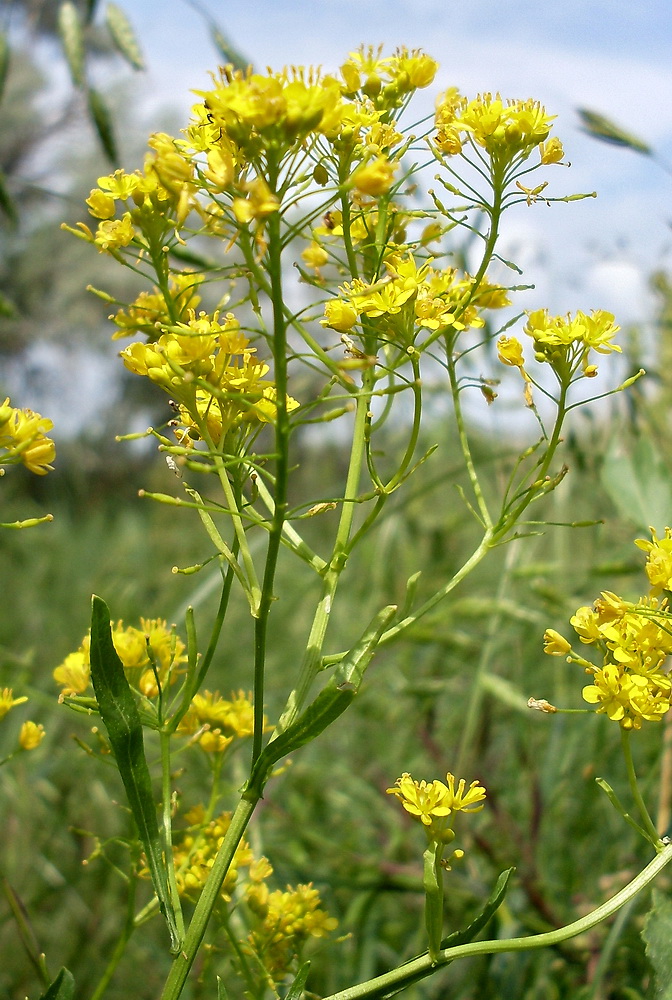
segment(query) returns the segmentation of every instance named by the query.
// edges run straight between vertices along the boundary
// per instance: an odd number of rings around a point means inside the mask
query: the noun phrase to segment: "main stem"
[[[219,899],[223,883],[232,861],[237,847],[249,822],[258,801],[258,797],[241,799],[232,817],[221,846],[217,854],[209,876],[200,896],[184,940],[182,949],[174,960],[160,1000],[178,1000],[203,939],[211,914]]]
[[[271,299],[273,315],[273,340],[274,374],[276,389],[275,452],[275,493],[258,616],[255,621],[254,642],[254,730],[252,756],[253,764],[261,752],[263,734],[264,682],[268,621],[273,600],[273,590],[278,558],[287,508],[287,495],[289,436],[290,431],[287,407],[287,369],[286,324],[284,312],[282,277],[281,217],[278,211],[269,216],[268,229],[268,270],[271,282]]]

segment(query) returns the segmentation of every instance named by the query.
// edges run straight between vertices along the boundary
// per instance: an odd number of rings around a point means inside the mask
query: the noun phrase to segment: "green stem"
[[[455,368],[455,358],[452,345],[446,337],[446,344],[447,364],[454,410],[461,450],[472,488],[484,526],[488,529],[492,529],[492,522],[471,453],[468,437],[461,405],[460,393]]]
[[[365,438],[373,376],[370,371],[364,371],[362,392],[357,397],[354,428],[347,476],[340,517],[328,570],[325,574],[322,593],[315,612],[296,687],[291,692],[275,731],[278,735],[292,723],[303,706],[314,678],[321,668],[322,650],[338,582],[347,560],[348,548],[354,515],[355,501],[358,494],[365,449]]]
[[[438,968],[458,959],[479,955],[490,955],[552,947],[586,932],[615,914],[620,908],[654,880],[664,867],[672,861],[672,845],[666,845],[648,865],[629,883],[611,898],[586,915],[562,928],[526,937],[495,940],[477,941],[446,948],[439,952],[437,960],[434,964],[427,953],[387,973],[329,996],[324,1000],[361,1000],[365,998],[386,997],[430,975]]]
[[[630,733],[621,726],[621,742],[630,789],[647,834],[653,846],[658,849],[662,842],[647,809],[641,794],[635,771],[630,741]]]
[[[233,815],[212,868],[197,904],[186,934],[181,952],[175,957],[160,1000],[178,1000],[205,934],[210,917],[219,899],[223,883],[232,861],[236,850],[256,806],[258,797],[241,799]]]
[[[275,450],[275,488],[274,505],[269,534],[258,616],[255,620],[254,647],[254,726],[252,762],[256,761],[262,749],[264,721],[264,682],[268,621],[273,600],[273,587],[287,509],[287,488],[289,464],[289,444],[290,428],[287,407],[287,352],[282,273],[281,214],[277,212],[269,216],[268,229],[269,244],[268,253],[268,269],[271,281],[271,299],[273,314],[273,341],[274,375],[276,391]],[[271,182],[271,191],[276,186]]]
[[[169,894],[180,940],[184,937],[184,923],[173,861],[172,841],[171,788],[170,759],[170,733],[160,730],[160,741],[162,772],[162,817],[163,839]]]
[[[437,591],[421,606],[385,632],[381,638],[380,645],[386,644],[394,640],[409,627],[413,625],[420,618],[431,610],[439,603],[480,563],[490,550],[492,544],[493,532],[489,528],[484,534],[478,546],[454,576],[441,588]]]

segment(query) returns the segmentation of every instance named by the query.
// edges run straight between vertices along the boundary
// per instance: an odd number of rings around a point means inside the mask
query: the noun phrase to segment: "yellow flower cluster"
[[[587,378],[595,377],[598,372],[597,366],[590,361],[590,351],[605,355],[611,352],[621,352],[621,347],[611,341],[620,328],[615,324],[613,314],[602,310],[593,310],[590,316],[580,311],[564,316],[550,316],[546,308],[527,313],[528,319],[524,331],[533,341],[536,361],[550,365],[561,383],[568,384],[578,373]],[[498,356],[502,364],[519,368],[524,378],[530,380],[525,370],[522,344],[515,337],[501,336],[497,342]]]
[[[255,348],[251,347],[233,314],[228,312],[221,323],[218,312],[211,317],[204,313],[197,316],[189,309],[189,319],[171,326],[156,341],[132,343],[120,353],[126,368],[137,374],[147,377],[170,393],[178,403],[178,419],[174,422],[178,440],[190,448],[195,440],[208,439],[216,446],[220,445],[231,431],[242,430],[243,435],[265,423],[273,422],[277,414],[277,395],[274,383],[264,378],[269,370],[268,365],[255,358]],[[289,412],[300,405],[288,396],[285,403]]]
[[[525,158],[533,147],[542,145],[548,137],[554,117],[547,114],[544,107],[538,102],[531,100],[511,100],[504,102],[499,94],[485,93],[472,100],[462,97],[455,88],[451,88],[438,98],[436,112],[437,134],[435,140],[438,149],[449,156],[462,152],[465,141],[469,140],[486,150],[494,159],[508,162],[517,157]],[[542,162],[558,162],[563,156],[561,144],[556,140],[552,146],[541,147]]]
[[[324,938],[337,927],[338,921],[322,909],[319,891],[310,883],[271,892],[263,882],[249,885],[245,896],[247,904],[255,919],[255,925],[244,947],[263,967],[273,984],[280,982],[291,972],[307,938]]]
[[[465,779],[460,779],[456,789],[454,776],[448,771],[445,783],[437,779],[430,782],[414,780],[406,771],[387,792],[397,797],[406,811],[421,822],[425,828],[429,839],[446,839],[446,833],[452,840],[452,834],[445,820],[452,814],[458,812],[476,812],[483,808],[487,790],[476,780],[472,781],[467,789]]]
[[[477,291],[469,275],[459,278],[455,269],[435,270],[428,261],[419,265],[409,250],[406,254],[394,253],[385,259],[386,275],[370,285],[359,279],[339,287],[340,297],[329,300],[325,305],[325,314],[321,324],[341,332],[348,332],[364,317],[386,317],[390,336],[406,344],[412,343],[418,326],[432,331],[451,330],[459,331],[469,327],[482,327],[485,323],[478,310],[501,308],[510,304],[505,289],[492,285],[485,279]]]
[[[179,725],[179,732],[191,735],[203,750],[208,753],[223,752],[235,739],[252,736],[254,728],[254,713],[251,693],[246,694],[241,690],[232,694],[230,700],[222,698],[218,692],[213,693],[207,690],[200,694],[195,695],[188,711]],[[264,715],[264,733],[270,730]]]
[[[652,541],[640,539],[635,541],[636,545],[647,553],[647,559],[645,570],[652,588],[652,596],[657,596],[663,591],[672,591],[672,529],[666,527],[663,539],[659,539],[655,530],[651,528]]]
[[[672,694],[672,682],[665,662],[672,651],[672,633],[667,603],[654,597],[643,598],[636,604],[624,600],[614,593],[605,591],[592,607],[580,607],[570,622],[583,644],[594,645],[603,651],[602,667],[597,667],[572,652],[570,643],[552,629],[546,630],[544,648],[548,655],[567,656],[568,662],[578,662],[592,677],[592,683],[583,688],[583,699],[626,729],[640,729],[644,721],[659,721],[670,709]]]
[[[208,877],[218,851],[230,824],[231,813],[225,812],[205,824],[205,811],[203,806],[196,806],[187,813],[184,818],[189,825],[179,841],[173,845],[173,859],[175,867],[177,884],[180,894],[192,900],[200,893]],[[228,902],[238,880],[239,869],[250,866],[254,859],[253,852],[244,837],[238,845],[221,890],[223,900]]]
[[[190,155],[183,150],[182,144],[166,134],[155,134],[148,140],[153,152],[147,154],[143,169],[130,174],[120,169],[109,175],[98,178],[98,188],[93,189],[86,201],[91,215],[99,221],[95,235],[85,223],[78,223],[78,229],[63,226],[68,230],[95,244],[101,252],[115,252],[135,241],[141,249],[164,239],[167,233],[182,226],[190,212],[199,207],[196,197],[198,185]]]
[[[111,627],[113,643],[125,669],[129,682],[147,698],[157,697],[160,683],[162,688],[175,682],[180,672],[181,665],[186,661],[185,645],[172,628],[168,627],[165,620],[140,618],[140,629],[132,626],[124,627],[121,621]],[[53,673],[54,680],[61,686],[61,697],[83,694],[90,688],[90,635],[86,635],[77,651],[69,654]]]
[[[190,272],[185,272],[171,275],[168,286],[169,292],[169,302],[157,286],[150,292],[142,292],[125,310],[121,309],[111,318],[119,329],[111,339],[117,339],[137,333],[145,334],[150,341],[159,338],[161,329],[174,322],[186,322],[200,303],[201,299],[198,289],[203,280],[203,275]]]
[[[54,427],[52,421],[29,409],[21,409],[11,406],[8,396],[0,406],[0,447],[5,453],[0,452],[0,465],[22,463],[32,472],[39,475],[44,475],[53,468],[51,464],[55,457],[55,446],[53,441],[45,434]]]
[[[43,726],[30,720],[22,722],[18,739],[18,750],[32,750],[39,746],[45,734]],[[4,719],[13,708],[28,701],[26,696],[14,698],[12,688],[0,689],[0,721]],[[12,753],[3,763],[11,759]]]
[[[264,978],[275,984],[281,981],[294,969],[307,938],[323,938],[337,927],[337,921],[321,908],[320,893],[311,885],[287,886],[285,890],[270,889],[266,881],[273,875],[273,867],[265,856],[255,857],[249,843],[243,838],[238,845],[221,891],[221,903],[229,903],[233,894],[245,903],[244,915],[248,921],[249,933],[241,942],[244,953],[255,958],[255,967],[263,968]],[[204,806],[198,805],[184,815],[188,826],[173,846],[173,856],[179,893],[193,902],[203,888],[230,824],[231,814],[226,812],[207,822]],[[141,874],[147,876],[149,871],[143,870]]]

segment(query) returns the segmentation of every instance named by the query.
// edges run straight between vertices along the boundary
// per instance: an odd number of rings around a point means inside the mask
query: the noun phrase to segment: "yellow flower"
[[[636,545],[647,553],[647,560],[645,570],[652,588],[652,595],[660,594],[664,590],[668,591],[672,590],[672,529],[666,526],[664,539],[658,539],[656,532],[652,527],[651,530],[652,541],[640,539],[634,541]]]
[[[126,211],[120,220],[112,219],[101,222],[97,229],[94,241],[101,253],[129,245],[137,235],[132,222],[130,213]]]
[[[90,669],[88,653],[81,649],[76,652],[68,654],[62,664],[53,671],[54,680],[62,686],[61,697],[85,693],[90,684]]]
[[[0,690],[0,720],[3,719],[12,708],[17,705],[25,702],[29,699],[25,696],[14,698],[12,689],[8,688],[5,688]]]
[[[329,256],[326,250],[315,241],[312,241],[310,245],[302,251],[301,256],[305,264],[319,273],[320,268],[327,264]]]
[[[45,733],[43,726],[32,721],[28,720],[22,724],[19,735],[19,745],[24,750],[32,750],[39,746],[44,737]]]
[[[544,634],[544,651],[547,655],[558,656],[564,656],[571,651],[571,644],[559,633],[553,629],[547,629]]]
[[[449,91],[438,100],[436,116],[437,133],[436,144],[441,151],[450,155],[461,152],[463,137],[486,149],[496,159],[510,160],[519,154],[527,156],[532,148],[547,140],[554,116],[549,116],[542,105],[532,100],[509,100],[505,104],[499,94],[483,93],[472,101],[462,98],[454,89]]]
[[[522,348],[522,344],[514,337],[509,337],[502,335],[497,342],[497,351],[499,360],[505,365],[518,368],[522,371],[524,367],[524,358]]]
[[[450,790],[440,781],[436,780],[429,782],[424,781],[416,782],[409,773],[405,772],[396,781],[395,786],[386,790],[388,794],[393,794],[401,801],[403,808],[413,816],[420,820],[424,826],[430,827],[435,819],[447,817],[452,811]]]
[[[552,137],[546,142],[539,143],[540,161],[543,164],[549,164],[561,162],[564,155],[564,151],[561,140],[556,137]]]
[[[456,791],[455,786],[455,777],[448,771],[446,778],[448,789],[448,794],[446,801],[452,811],[474,812],[479,811],[483,808],[487,790],[476,780],[472,781],[467,790],[465,778],[460,780]]]
[[[51,463],[55,457],[55,443],[45,435],[53,426],[52,421],[27,408],[21,409],[12,407],[8,396],[0,408],[0,448],[6,449],[6,456],[0,456],[0,461],[21,462],[33,473],[43,476],[53,469]]]
[[[237,221],[242,224],[248,223],[252,220],[262,220],[267,216],[279,210],[279,200],[270,190],[264,179],[259,177],[245,185],[244,189],[247,194],[247,198],[237,197],[233,199],[232,208]]]
[[[334,297],[325,303],[325,313],[324,318],[320,321],[321,325],[335,330],[339,332],[349,332],[358,320],[358,312],[350,303]]]
[[[362,193],[373,197],[377,197],[388,192],[393,182],[395,173],[399,166],[398,162],[392,162],[383,156],[378,156],[372,161],[358,167],[352,175],[351,181],[355,189]]]
[[[86,203],[89,207],[89,212],[93,217],[104,220],[113,218],[115,214],[115,200],[111,195],[99,189],[93,189],[88,199],[86,199]]]

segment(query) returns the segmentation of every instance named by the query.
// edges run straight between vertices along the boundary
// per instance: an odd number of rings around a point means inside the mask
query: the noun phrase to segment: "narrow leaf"
[[[77,87],[83,87],[85,82],[85,50],[82,24],[77,7],[70,0],[66,0],[59,8],[58,17],[58,29],[62,45],[73,83]]]
[[[504,900],[508,889],[509,882],[515,870],[513,867],[501,873],[485,906],[475,919],[463,930],[454,932],[440,942],[442,949],[468,943],[483,929],[492,918]]]
[[[609,119],[598,113],[586,108],[577,109],[586,133],[599,140],[630,149],[645,155],[652,155],[652,148],[639,138],[626,131]]]
[[[217,1000],[228,1000],[228,993],[224,984],[223,980],[217,975]]]
[[[252,788],[255,795],[260,795],[272,767],[280,759],[316,738],[347,709],[357,693],[364,674],[378,646],[380,638],[397,612],[397,606],[390,605],[377,614],[359,641],[342,660],[327,684],[308,707],[288,726],[268,743],[255,762],[247,787],[248,791]]]
[[[3,95],[10,61],[10,49],[8,40],[6,35],[3,31],[0,35],[0,101]]]
[[[109,609],[102,599],[94,595],[92,602],[91,642],[90,653],[92,681],[101,716],[105,725],[118,768],[145,853],[155,892],[169,928],[173,951],[179,951],[180,943],[176,919],[172,907],[150,775],[145,756],[142,726],[134,696],[126,679],[123,666],[112,641]]]
[[[98,0],[86,0],[84,11],[85,22],[87,25],[91,23],[94,17],[98,3]]]
[[[130,22],[124,11],[114,3],[108,3],[106,10],[106,22],[113,41],[118,50],[131,66],[137,70],[143,70],[145,66],[143,56],[138,42]]]
[[[655,994],[656,1000],[672,1000],[672,949],[670,945],[672,938],[672,902],[666,894],[661,891],[654,889],[652,895],[652,907],[646,917],[642,935],[644,941],[646,945],[646,954],[653,968],[655,977]]]
[[[429,957],[432,962],[436,962],[441,946],[443,919],[443,872],[440,867],[440,858],[443,845],[433,840],[425,850],[423,857],[423,887],[425,894],[425,924],[427,933]]]
[[[233,45],[217,25],[213,23],[210,30],[213,43],[224,61],[228,64],[232,65],[234,69],[244,72],[251,64],[250,60],[245,58]]]
[[[103,150],[108,160],[113,164],[118,163],[119,158],[113,128],[112,118],[108,108],[103,98],[98,91],[93,88],[88,88],[88,105],[90,117],[98,135]]]
[[[5,182],[5,174],[0,170],[0,207],[9,221],[15,226],[18,221],[18,213],[15,204],[8,191]]]
[[[305,962],[300,967],[283,1000],[300,1000],[304,992],[305,985],[310,968],[310,962]]]
[[[40,998],[40,1000],[73,1000],[74,996],[74,979],[71,973],[63,966],[46,991]]]

